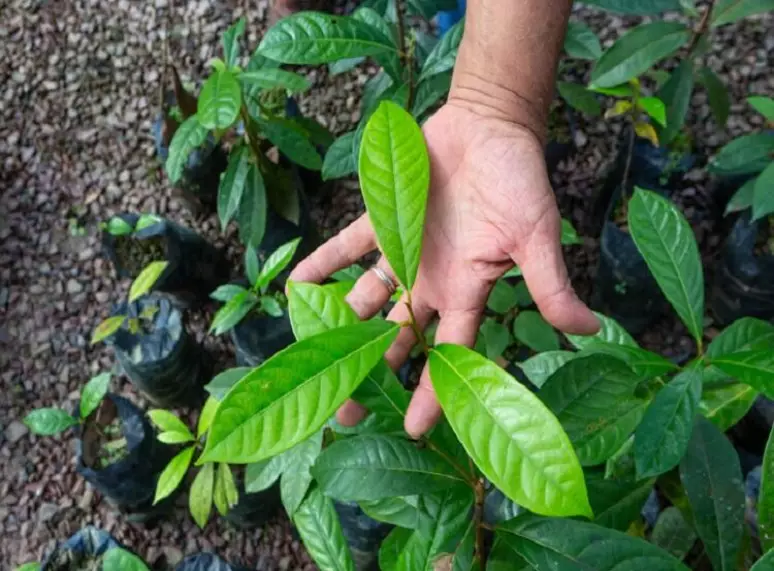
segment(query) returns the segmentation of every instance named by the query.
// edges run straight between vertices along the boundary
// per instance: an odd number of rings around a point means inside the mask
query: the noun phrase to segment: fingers
[[[294,281],[318,283],[326,279],[333,273],[351,265],[363,256],[376,248],[375,236],[367,215],[363,215],[336,235],[330,239],[297,265],[290,275],[290,280]]]
[[[406,360],[417,341],[415,334],[411,327],[402,327],[396,339],[385,354],[385,359],[390,367],[396,372]],[[413,300],[413,310],[419,329],[424,331],[434,316],[435,311],[417,296]],[[396,304],[387,316],[388,320],[399,323],[408,321],[410,316],[405,302],[407,297],[404,295],[400,302]]]
[[[571,334],[588,335],[596,333],[599,328],[598,320],[585,304],[577,297],[569,281],[560,243],[560,219],[555,209],[548,209],[537,222],[528,242],[513,258],[521,269],[529,291],[543,317],[552,325],[562,331]]]
[[[367,414],[367,409],[355,401],[350,399],[345,402],[338,410],[336,414],[336,419],[342,426],[351,427],[357,425],[360,421],[364,419]]]
[[[359,278],[345,299],[362,320],[370,319],[385,305],[392,295],[390,290],[375,271],[368,270]],[[385,258],[383,256],[376,264],[393,283],[397,285],[397,281]]]
[[[407,433],[414,438],[418,438],[425,433],[436,423],[442,412],[433,388],[429,372],[429,367],[425,366],[421,376],[419,384],[411,400],[407,413],[404,426]],[[472,347],[475,343],[477,331],[480,323],[481,315],[479,311],[466,311],[450,311],[442,315],[436,333],[436,343],[452,343]]]

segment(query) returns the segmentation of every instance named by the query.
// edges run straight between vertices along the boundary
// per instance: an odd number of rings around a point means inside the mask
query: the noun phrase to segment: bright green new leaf
[[[591,75],[592,84],[599,87],[612,87],[626,82],[640,75],[663,59],[673,54],[691,39],[692,32],[684,24],[677,22],[656,21],[650,23],[642,24],[624,34],[619,40],[600,57]]]
[[[335,442],[321,454],[312,470],[312,474],[326,495],[342,501],[376,500],[393,497],[435,492],[451,487],[466,484],[461,476],[447,463],[432,451],[418,448],[415,444],[401,438],[382,435],[364,435]]]
[[[638,479],[657,476],[670,470],[678,465],[689,443],[702,390],[702,374],[700,370],[688,369],[679,374],[665,387],[659,391],[647,410],[635,433],[634,454]]]
[[[286,268],[293,258],[300,242],[301,238],[296,238],[278,247],[266,260],[255,283],[255,287],[259,288],[263,288],[267,286]]]
[[[712,12],[711,26],[715,27],[735,22],[744,18],[769,11],[774,10],[774,0],[719,0]]]
[[[680,477],[695,515],[695,527],[715,571],[732,571],[736,569],[737,557],[743,534],[745,497],[739,458],[731,443],[708,421],[699,416],[695,425],[689,446],[680,466]]]
[[[122,548],[115,547],[108,550],[103,556],[101,564],[101,568],[106,571],[151,571],[140,558],[128,551]]]
[[[142,214],[138,219],[135,225],[135,232],[138,232],[144,229],[152,226],[163,221],[161,217],[154,214]]]
[[[580,350],[596,344],[600,342],[604,342],[619,345],[625,345],[633,347],[638,347],[637,343],[632,337],[615,319],[606,316],[600,313],[594,312],[600,323],[600,331],[591,336],[586,336],[566,334],[565,336],[570,343],[575,347]]]
[[[237,63],[239,52],[238,40],[244,33],[246,21],[244,17],[241,18],[227,29],[222,38],[225,64],[229,67],[234,67]]]
[[[752,387],[770,398],[774,398],[774,352],[770,349],[743,351],[722,356],[711,359],[711,364],[733,378]]]
[[[557,89],[561,97],[573,108],[581,112],[591,116],[597,116],[601,115],[601,106],[594,93],[581,85],[569,82],[559,81],[557,84]]]
[[[234,384],[254,369],[251,367],[236,367],[222,372],[215,376],[204,388],[208,392],[216,399],[221,400]]]
[[[774,551],[768,551],[755,564],[751,567],[750,571],[774,571]]]
[[[379,548],[378,557],[378,562],[380,571],[395,571],[399,559],[413,533],[411,529],[400,527],[396,527],[386,537]],[[417,527],[415,522],[414,527]]]
[[[774,435],[770,433],[765,451],[762,465],[761,484],[758,500],[758,520],[759,534],[764,552],[774,549],[774,439]]]
[[[664,121],[658,121],[663,127],[659,138],[662,144],[669,144],[681,132],[684,126],[694,87],[694,67],[691,59],[685,59],[680,64],[671,74],[668,80],[658,91],[658,97],[665,105],[665,112]]]
[[[442,99],[446,98],[451,87],[452,73],[450,70],[430,77],[421,83],[417,88],[413,106],[411,112],[416,119],[421,117]]]
[[[293,516],[293,521],[300,535],[307,550],[321,571],[354,571],[354,564],[342,532],[337,513],[331,500],[323,495],[318,489],[312,489]]]
[[[282,19],[269,29],[264,36],[258,48],[257,52],[266,57],[287,64],[309,64],[313,65],[357,57],[372,56],[397,50],[390,39],[386,38],[381,31],[354,17],[334,16],[317,12],[301,12]]]
[[[644,97],[638,100],[639,107],[652,119],[662,126],[666,126],[666,107],[664,102],[657,97]]]
[[[237,295],[241,294],[247,291],[244,287],[234,284],[225,284],[220,286],[210,294],[210,298],[217,301],[227,302]]]
[[[752,96],[747,98],[747,102],[770,122],[774,122],[774,99],[766,96]]]
[[[284,313],[281,306],[278,301],[274,298],[267,295],[261,297],[259,301],[260,303],[260,311],[264,314],[266,314],[272,317],[282,317]]]
[[[182,481],[186,474],[193,457],[195,450],[195,446],[189,446],[175,456],[166,466],[159,477],[157,484],[153,503],[154,505],[166,498],[175,491]]]
[[[629,203],[628,216],[629,229],[633,239],[661,290],[674,308],[700,347],[702,343],[704,304],[704,283],[702,267],[698,248],[690,225],[675,205],[667,199],[653,192],[637,188]]]
[[[680,0],[638,0],[633,2],[632,0],[583,0],[583,4],[591,5],[614,12],[626,14],[645,15],[652,15],[667,11],[676,11],[680,10]]]
[[[204,142],[207,137],[208,131],[199,121],[198,116],[194,115],[185,120],[176,130],[169,146],[168,155],[165,166],[170,182],[174,183],[178,182],[188,161],[189,154],[196,148]]]
[[[260,69],[255,71],[244,72],[239,75],[239,81],[246,84],[258,86],[263,89],[284,88],[289,94],[301,93],[307,90],[311,87],[311,82],[305,77],[299,74],[285,70],[279,69]]]
[[[191,442],[195,439],[189,434],[173,431],[168,431],[166,432],[162,432],[158,435],[157,439],[161,442],[167,444],[179,444]]]
[[[78,424],[78,420],[64,410],[52,408],[41,408],[28,413],[24,420],[24,424],[35,434],[43,436],[51,436],[60,433],[69,428]]]
[[[686,521],[679,509],[673,506],[670,506],[660,513],[651,535],[651,542],[675,557],[682,560],[688,553],[697,539],[697,536],[692,527]]]
[[[15,571],[41,571],[41,564],[37,562],[29,562],[24,564],[23,564],[15,569]]]
[[[210,395],[205,402],[200,413],[197,423],[197,438],[200,438],[208,431],[213,419],[219,403],[219,399],[215,398],[214,396]]]
[[[760,175],[756,178],[753,194],[752,208],[753,214],[752,220],[757,220],[769,215],[774,211],[774,160],[773,160]]]
[[[238,493],[232,472],[228,464],[222,462],[218,463],[214,486],[213,497],[213,501],[219,513],[224,516],[237,504],[239,498]]]
[[[530,381],[538,388],[542,387],[549,377],[565,363],[575,357],[574,353],[567,351],[547,351],[538,354],[528,359],[520,364],[521,369]]]
[[[637,481],[630,477],[624,478],[611,478],[607,479],[599,472],[587,472],[586,477],[586,483],[589,495],[589,500],[595,515],[593,522],[604,527],[626,532],[632,522],[639,518],[642,508],[653,488],[655,482],[654,478]]]
[[[151,290],[168,266],[168,262],[164,261],[155,261],[150,263],[144,268],[133,282],[131,286],[128,299],[129,303],[136,301],[140,297],[146,294]]]
[[[418,508],[418,496],[397,496],[399,497],[385,498],[380,500],[366,501],[359,501],[358,504],[365,513],[373,519],[410,529],[416,528],[420,516]]]
[[[537,397],[498,366],[465,347],[441,344],[431,352],[429,360],[431,378],[440,403],[456,435],[481,471],[513,501],[536,513],[567,516],[572,515],[591,515],[581,469],[569,440],[556,419]]]
[[[225,397],[218,407],[201,461],[225,461],[235,463],[250,463],[271,457],[292,447],[320,429],[330,416],[350,395],[380,359],[397,335],[399,325],[373,319],[367,322],[326,332],[298,342],[273,356],[238,382]]]
[[[521,343],[537,352],[559,350],[559,339],[558,335],[551,325],[547,323],[538,311],[521,311],[514,320],[513,325],[513,333],[515,338]]]
[[[237,216],[241,241],[248,247],[258,248],[262,242],[266,226],[267,210],[267,199],[264,179],[258,167],[251,164],[248,173],[244,190]]]
[[[192,484],[189,493],[189,510],[194,520],[200,528],[204,528],[209,518],[213,501],[214,473],[214,463],[206,463],[201,467]]]
[[[429,184],[429,159],[422,132],[410,114],[394,103],[382,102],[367,123],[360,148],[359,165],[360,182],[367,210],[380,246],[397,277],[404,286],[411,288],[415,280],[420,260],[427,195]]]
[[[353,142],[355,134],[354,131],[345,134],[336,139],[332,145],[327,149],[322,167],[322,179],[326,181],[347,176],[355,173],[357,169],[357,163],[356,158],[353,152]]]
[[[756,178],[752,178],[747,181],[736,191],[727,204],[724,215],[728,216],[730,214],[742,211],[752,207],[754,194],[756,183]]]
[[[246,291],[233,297],[223,306],[217,311],[210,326],[209,331],[217,335],[224,333],[232,328],[242,320],[255,306],[259,301],[251,291]]]
[[[295,337],[299,340],[339,327],[355,324],[359,322],[358,316],[346,302],[343,297],[328,288],[316,284],[297,282],[288,282],[288,304],[290,317]]]
[[[723,82],[713,70],[707,67],[703,67],[700,71],[698,78],[707,91],[708,98],[711,111],[715,120],[720,127],[724,127],[727,121],[729,114],[731,105],[728,90]]]
[[[287,468],[280,479],[280,492],[281,500],[286,512],[292,517],[305,497],[312,482],[311,469],[320,453],[322,446],[322,431],[318,431],[309,438],[284,453],[287,457]]]
[[[92,335],[90,342],[92,345],[111,336],[120,329],[126,319],[125,315],[117,315],[108,318],[99,324],[95,329]]]
[[[241,91],[239,83],[235,75],[227,70],[213,72],[203,86],[198,99],[197,115],[199,123],[206,129],[227,129],[235,122],[239,114],[241,103]]]
[[[106,231],[114,236],[119,236],[132,234],[133,230],[132,226],[118,216],[114,216],[109,219],[105,226]]]
[[[279,150],[282,154],[295,163],[310,170],[320,171],[323,163],[321,156],[304,131],[292,120],[281,118],[273,118],[259,123],[262,132]]]
[[[589,60],[597,60],[602,54],[602,49],[598,38],[588,25],[580,21],[569,21],[567,28],[567,32],[564,41],[564,50],[570,57]]]
[[[774,325],[766,321],[752,317],[742,317],[723,330],[708,346],[706,354],[711,359],[742,351],[770,349],[774,350]]]
[[[80,419],[86,419],[100,405],[109,388],[111,377],[111,372],[104,372],[90,379],[81,391],[80,406]]]
[[[717,174],[730,175],[755,174],[760,172],[769,166],[774,149],[774,133],[768,132],[760,132],[741,136],[726,144],[710,162],[710,171]]]
[[[164,409],[153,409],[148,412],[148,415],[155,426],[162,431],[167,432],[174,432],[184,434],[188,436],[191,441],[195,438],[187,426],[174,414]]]
[[[429,54],[422,67],[419,80],[420,83],[425,80],[434,75],[442,73],[453,68],[456,60],[458,50],[462,37],[464,29],[464,17],[447,31]]]
[[[223,231],[229,222],[238,211],[250,168],[250,151],[245,145],[230,153],[228,166],[221,178],[218,190],[217,205],[218,217]]]

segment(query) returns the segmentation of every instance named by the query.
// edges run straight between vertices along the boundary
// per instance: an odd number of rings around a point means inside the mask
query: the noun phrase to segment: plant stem
[[[692,37],[687,50],[689,57],[692,57],[693,51],[701,38],[708,30],[711,19],[711,15],[715,6],[715,0],[711,0],[708,6],[706,7],[698,26]]]
[[[635,141],[635,134],[634,119],[631,126],[628,149],[622,181],[622,195],[624,204],[626,204],[629,198],[627,186],[633,153],[633,149]]]
[[[395,5],[398,40],[398,45],[401,59],[406,56],[405,28],[404,23],[403,4],[403,0],[395,0]]]
[[[486,569],[486,558],[484,531],[484,524],[483,520],[485,495],[483,480],[479,479],[476,483],[474,488],[475,494],[474,520],[475,530],[475,550],[479,563],[480,569]]]
[[[421,436],[420,440],[426,447],[440,456],[461,475],[464,477],[467,482],[473,487],[476,485],[475,472],[469,473],[450,456],[431,440],[425,436]]]
[[[260,149],[259,142],[259,138],[255,130],[255,126],[252,119],[249,114],[245,105],[242,105],[240,112],[244,124],[245,132],[245,137],[253,154],[256,159],[258,165],[263,172],[268,172],[268,160]]]
[[[430,349],[429,345],[424,334],[419,327],[413,311],[411,295],[410,291],[406,288],[406,298],[405,302],[410,318],[409,322],[417,340],[426,356],[429,355]]]
[[[414,74],[414,65],[415,43],[414,37],[412,38],[410,44],[408,53],[405,64],[408,69],[408,88],[407,105],[406,109],[410,114],[413,107],[415,95]]]

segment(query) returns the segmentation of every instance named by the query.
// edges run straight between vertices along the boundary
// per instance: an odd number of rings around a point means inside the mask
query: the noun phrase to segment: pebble
[[[66,289],[67,293],[71,294],[75,294],[79,293],[83,291],[83,287],[80,282],[74,279],[69,279],[66,285]]]
[[[6,439],[12,444],[16,443],[29,433],[29,429],[22,423],[16,420],[12,420],[5,429],[4,434]]]

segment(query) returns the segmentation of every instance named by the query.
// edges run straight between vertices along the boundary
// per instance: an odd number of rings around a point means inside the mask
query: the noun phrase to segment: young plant
[[[273,317],[283,317],[283,308],[288,303],[282,291],[270,292],[273,280],[288,266],[295,254],[300,239],[295,239],[279,247],[272,253],[261,268],[255,249],[248,247],[245,251],[245,265],[246,277],[250,285],[249,289],[235,284],[222,285],[211,294],[212,299],[226,303],[216,312],[209,330],[218,336],[234,327],[252,311]]]
[[[124,236],[129,236],[155,224],[163,220],[162,218],[154,214],[141,214],[137,220],[134,227],[122,218],[118,216],[113,216],[106,222],[100,223],[100,228],[115,237]]]
[[[122,327],[126,325],[131,333],[138,333],[143,327],[152,322],[157,308],[149,306],[136,318],[120,315],[111,316],[98,325],[93,332],[91,341],[92,345],[104,340],[114,334]],[[127,303],[131,303],[150,292],[154,285],[161,276],[169,264],[165,261],[155,261],[147,265],[133,282],[130,289]]]

